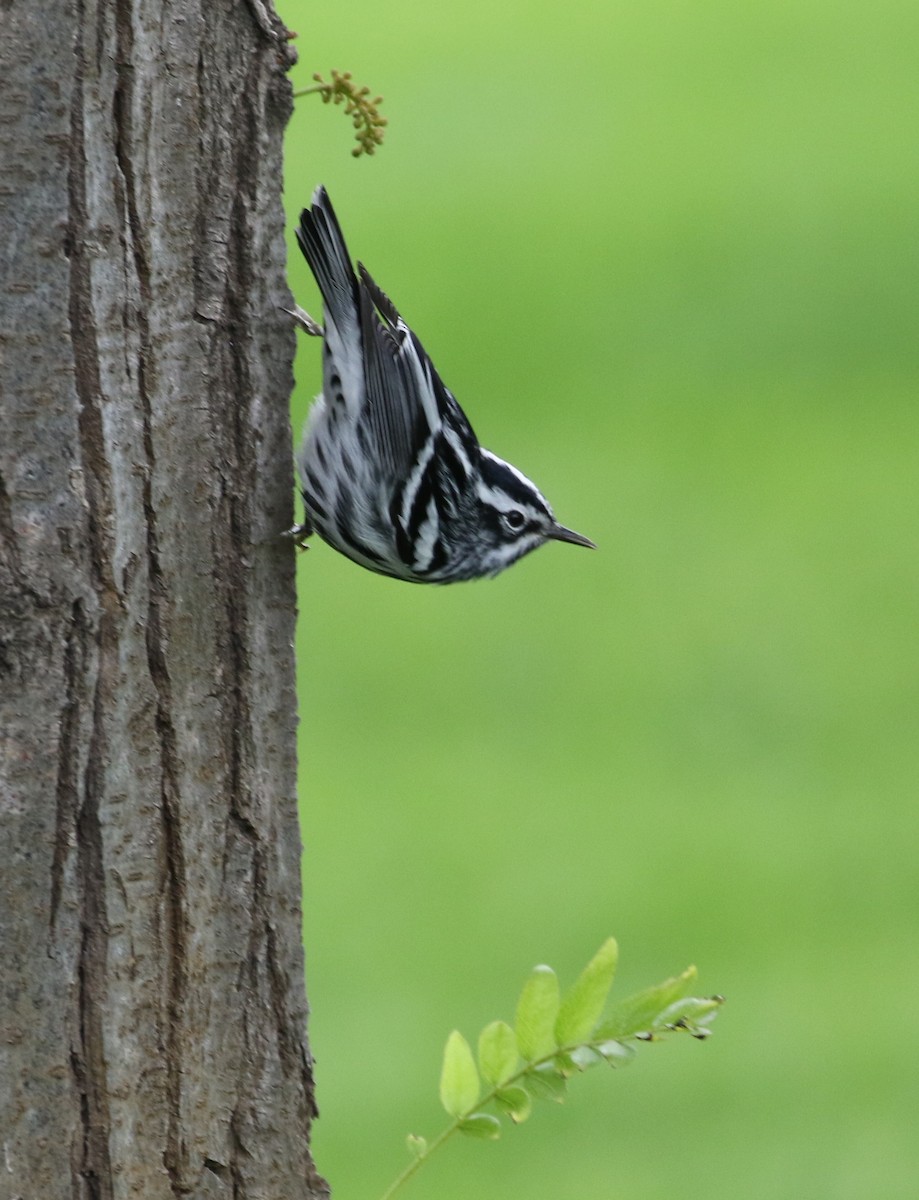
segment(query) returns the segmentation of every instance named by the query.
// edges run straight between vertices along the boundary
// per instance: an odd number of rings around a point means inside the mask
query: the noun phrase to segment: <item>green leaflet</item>
[[[497,1140],[501,1133],[501,1123],[497,1118],[489,1114],[475,1113],[461,1121],[458,1127],[460,1132],[467,1136],[482,1140]]]
[[[556,1049],[555,1024],[560,1004],[560,992],[557,976],[549,966],[541,965],[534,968],[524,986],[518,1002],[515,1018],[515,1028],[517,1044],[521,1056],[531,1063],[550,1054]]]
[[[532,1099],[527,1089],[519,1085],[515,1085],[498,1091],[495,1097],[495,1101],[500,1110],[516,1124],[523,1122],[530,1114],[532,1107]]]
[[[618,959],[618,947],[614,938],[608,938],[566,994],[561,1004],[555,1024],[555,1035],[558,1046],[572,1046],[586,1040],[591,1034],[604,1008],[612,983]]]
[[[672,1003],[660,1013],[655,1027],[664,1030],[685,1030],[695,1037],[701,1039],[707,1037],[711,1031],[709,1027],[723,1003],[723,997],[717,996],[708,998],[685,997]]]
[[[560,1074],[554,1064],[548,1063],[533,1068],[525,1073],[524,1079],[527,1088],[535,1097],[553,1100],[559,1103],[563,1103],[567,1096],[567,1082],[564,1076]]]
[[[459,1031],[455,1030],[449,1036],[445,1045],[440,1084],[440,1097],[442,1105],[452,1117],[461,1117],[473,1110],[480,1096],[479,1078],[472,1052],[467,1041]]]
[[[606,1018],[602,1020],[594,1032],[594,1038],[598,1040],[618,1039],[653,1030],[663,1011],[676,1001],[684,997],[697,978],[697,969],[692,965],[679,975],[666,980],[659,984],[634,994],[615,1006]]]
[[[479,1069],[484,1080],[494,1086],[502,1084],[514,1074],[518,1063],[518,1052],[517,1041],[513,1029],[504,1021],[494,1021],[484,1028],[479,1036],[478,1051]]]

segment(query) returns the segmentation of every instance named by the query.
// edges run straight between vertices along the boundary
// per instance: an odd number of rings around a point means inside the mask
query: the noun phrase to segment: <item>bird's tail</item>
[[[342,232],[325,188],[319,185],[312,196],[312,208],[304,208],[301,213],[299,227],[296,232],[298,243],[313,273],[323,298],[327,318],[343,335],[349,325],[356,325],[359,321],[358,284]]]

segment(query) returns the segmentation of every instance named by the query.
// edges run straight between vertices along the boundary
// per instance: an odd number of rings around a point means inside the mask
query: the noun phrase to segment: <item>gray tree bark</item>
[[[296,816],[293,550],[277,535],[292,522],[288,400],[294,335],[284,314],[281,136],[290,111],[289,44],[269,0],[0,0],[0,960],[0,1199],[113,1200],[123,1197],[294,1200],[326,1194],[308,1155],[314,1108],[301,949],[299,839]]]

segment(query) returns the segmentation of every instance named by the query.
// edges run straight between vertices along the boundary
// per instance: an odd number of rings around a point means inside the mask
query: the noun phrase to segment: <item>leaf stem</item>
[[[390,1185],[382,1195],[379,1200],[390,1200],[397,1190],[413,1176],[430,1155],[447,1141],[457,1130],[465,1116],[456,1119],[432,1142],[420,1154],[416,1155]]]

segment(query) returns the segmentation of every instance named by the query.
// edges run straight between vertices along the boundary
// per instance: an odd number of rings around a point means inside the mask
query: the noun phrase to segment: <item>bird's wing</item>
[[[446,420],[453,438],[463,444],[470,459],[477,447],[475,436],[464,414],[441,380],[420,342],[401,317],[391,301],[376,284],[362,264],[358,264],[361,322],[365,365],[366,405],[365,415],[369,428],[395,479],[405,479],[416,464],[426,442],[440,434]]]

